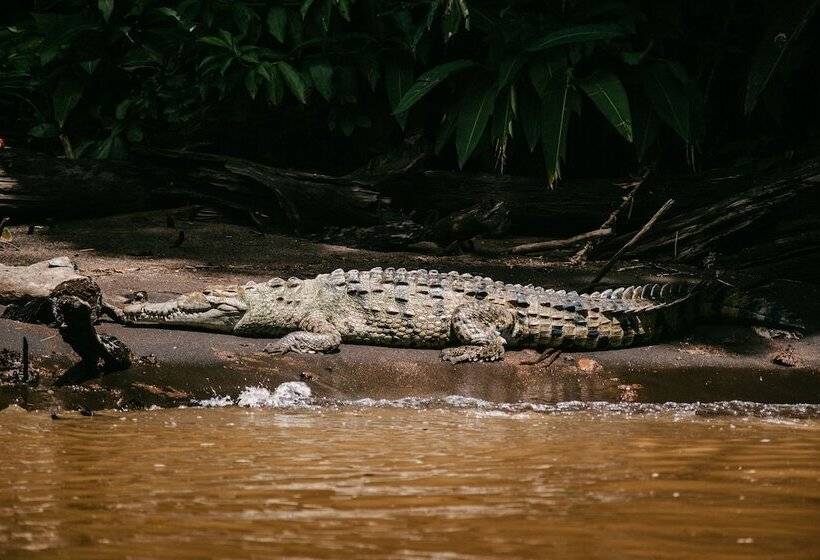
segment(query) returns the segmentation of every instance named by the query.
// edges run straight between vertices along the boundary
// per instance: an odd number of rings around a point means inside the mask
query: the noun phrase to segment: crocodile
[[[123,307],[124,324],[131,326],[162,326],[224,332],[247,337],[282,337],[265,348],[270,354],[335,352],[343,342],[387,346],[442,349],[441,358],[449,363],[502,360],[506,348],[561,349],[588,350],[625,347],[651,343],[698,319],[722,315],[735,317],[796,331],[803,327],[798,320],[777,306],[739,294],[718,282],[651,284],[584,293],[501,282],[477,275],[375,267],[368,271],[338,269],[311,279],[276,278],[260,283],[250,282],[241,286],[215,287],[182,295],[164,303],[136,302]]]

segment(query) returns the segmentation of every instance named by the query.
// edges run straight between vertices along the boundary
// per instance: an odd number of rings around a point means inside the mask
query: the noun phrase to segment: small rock
[[[304,371],[300,373],[300,377],[302,380],[309,381],[314,379],[315,377],[313,373],[306,371]]]
[[[148,365],[157,366],[159,362],[157,356],[152,353],[147,355],[141,356],[139,359],[139,363],[143,365]]]
[[[778,365],[786,367],[795,367],[800,363],[794,354],[791,344],[783,350],[779,352],[772,358],[772,362]]]
[[[603,366],[595,360],[590,358],[580,358],[577,360],[577,364],[580,369],[585,372],[593,372],[602,370]]]

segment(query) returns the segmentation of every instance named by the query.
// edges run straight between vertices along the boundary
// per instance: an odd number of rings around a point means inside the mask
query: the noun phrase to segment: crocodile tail
[[[693,309],[697,307],[694,296],[698,291],[698,287],[691,289],[686,283],[670,283],[668,284],[650,284],[597,292],[582,296],[589,299],[588,307],[593,311],[599,311],[607,320],[614,321],[608,327],[611,332],[606,340],[608,347],[624,347],[644,344],[655,341],[670,333],[678,330],[684,325],[690,322],[694,314]],[[579,341],[579,345],[591,349],[601,346],[601,341],[593,339],[588,332],[587,340]],[[599,325],[596,334],[602,329]]]
[[[723,289],[715,290],[712,302],[707,302],[711,307],[712,313],[724,318],[792,331],[801,332],[805,330],[805,325],[799,317],[779,304],[771,302],[765,298],[753,296],[743,291],[724,286]]]

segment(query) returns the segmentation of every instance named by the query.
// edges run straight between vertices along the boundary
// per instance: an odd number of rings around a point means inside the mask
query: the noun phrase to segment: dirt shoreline
[[[765,339],[744,325],[697,325],[676,341],[644,348],[566,354],[548,369],[518,364],[533,352],[510,352],[502,363],[453,365],[440,363],[436,352],[348,345],[335,355],[273,357],[260,352],[266,341],[203,333],[152,329],[126,329],[116,324],[102,324],[100,331],[118,335],[140,356],[154,355],[131,369],[77,385],[54,387],[53,379],[76,359],[69,349],[49,327],[0,320],[0,348],[18,350],[24,334],[30,342],[33,363],[46,373],[36,387],[0,384],[0,408],[15,403],[26,408],[106,408],[190,404],[192,400],[236,394],[247,386],[272,388],[284,381],[303,380],[312,386],[317,396],[347,399],[364,398],[438,397],[457,394],[501,402],[587,400],[650,402],[740,400],[764,402],[820,402],[820,323],[820,286],[804,282],[773,282],[777,274],[732,276],[737,285],[776,285],[778,302],[798,310],[807,319],[808,335],[799,341]],[[64,223],[27,235],[25,227],[12,227],[13,245],[0,248],[0,262],[19,266],[65,254],[78,264],[81,272],[95,278],[106,295],[116,297],[142,289],[157,301],[210,284],[240,283],[277,276],[308,276],[338,268],[405,267],[480,273],[508,281],[578,289],[594,275],[601,263],[578,268],[529,256],[505,257],[475,255],[437,256],[414,253],[381,253],[313,243],[279,235],[261,235],[241,226],[187,222],[177,216],[177,228],[185,229],[185,242],[175,248],[178,230],[166,227],[166,213],[156,212]],[[670,280],[669,269],[627,261],[606,279],[614,285]],[[798,364],[790,369],[772,362],[773,357],[787,350]]]

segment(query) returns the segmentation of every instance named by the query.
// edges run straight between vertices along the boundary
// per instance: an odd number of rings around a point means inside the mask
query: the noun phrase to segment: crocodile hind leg
[[[502,359],[505,351],[504,346],[507,342],[502,335],[511,332],[515,323],[515,316],[506,307],[483,302],[475,302],[459,306],[455,311],[451,320],[451,328],[454,338],[466,345],[446,348],[441,353],[441,360],[454,363],[473,361],[496,361]]]
[[[280,355],[288,352],[303,353],[328,353],[338,350],[341,340],[341,335],[337,328],[319,314],[310,314],[300,321],[299,326],[300,330],[289,333],[277,341],[267,345],[263,350],[268,353]]]

